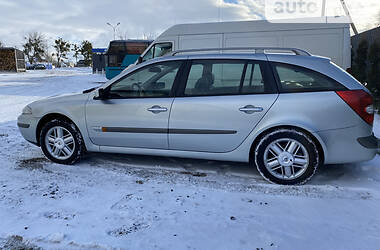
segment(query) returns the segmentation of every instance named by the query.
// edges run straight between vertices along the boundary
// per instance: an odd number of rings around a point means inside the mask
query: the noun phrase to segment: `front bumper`
[[[34,117],[31,115],[25,115],[23,114],[18,117],[17,124],[21,134],[26,140],[36,145],[39,143],[37,143],[36,130],[38,122],[39,119]]]
[[[372,136],[365,137],[361,137],[356,140],[359,142],[360,146],[361,145],[366,148],[371,149],[378,149],[380,145],[380,140],[374,136],[374,134],[370,135]]]

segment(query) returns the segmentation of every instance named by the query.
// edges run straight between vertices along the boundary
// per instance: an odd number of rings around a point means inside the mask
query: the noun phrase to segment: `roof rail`
[[[308,52],[304,50],[295,48],[290,48],[270,47],[235,47],[233,48],[210,48],[196,49],[180,50],[174,51],[170,54],[173,56],[180,53],[202,52],[211,51],[225,51],[246,50],[253,50],[255,54],[256,53],[264,53],[267,51],[273,51],[288,52],[292,52],[296,55],[310,56],[312,55]]]

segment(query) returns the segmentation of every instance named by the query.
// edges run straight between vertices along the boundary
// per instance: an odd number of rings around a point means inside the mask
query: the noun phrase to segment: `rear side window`
[[[260,65],[261,64],[255,63],[248,63],[247,67],[241,93],[250,93],[254,94],[265,93],[265,88],[264,79],[263,75],[264,71]]]
[[[189,74],[185,90],[185,95],[188,96],[213,95],[234,94],[238,94],[242,77],[244,71],[245,63],[244,61],[221,61],[203,60],[198,61],[193,61]]]
[[[280,88],[281,92],[299,92],[322,91],[335,91],[344,90],[347,89],[336,81],[322,74],[312,70],[303,67],[292,65],[280,63],[272,63],[278,78],[280,84]]]
[[[268,90],[264,83],[265,69],[264,64],[258,62],[250,61],[250,62],[238,60],[194,60],[190,68],[184,93],[185,96],[199,96],[224,95],[247,94],[261,94],[271,92],[273,92],[273,89]]]

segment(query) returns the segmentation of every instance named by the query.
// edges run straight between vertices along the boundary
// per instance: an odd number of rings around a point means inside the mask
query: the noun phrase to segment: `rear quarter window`
[[[281,63],[272,63],[275,74],[279,84],[279,88],[281,92],[289,93],[290,92],[302,92],[325,91],[337,91],[346,90],[346,88],[338,82],[331,78],[318,72],[299,66]]]

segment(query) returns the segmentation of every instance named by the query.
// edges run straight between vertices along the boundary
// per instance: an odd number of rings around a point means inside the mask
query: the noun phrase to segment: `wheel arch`
[[[280,129],[295,129],[299,131],[304,133],[310,137],[316,145],[321,158],[320,160],[321,164],[323,164],[325,160],[325,156],[326,154],[325,150],[324,145],[321,138],[320,138],[308,130],[304,128],[298,126],[290,125],[280,125],[272,127],[265,129],[266,130],[260,132],[255,138],[251,145],[249,153],[249,161],[250,163],[254,162],[254,152],[256,147],[264,136],[273,131]]]
[[[44,115],[39,121],[36,128],[36,135],[37,145],[40,146],[40,134],[44,125],[49,122],[54,120],[57,119],[69,122],[73,124],[78,130],[81,133],[80,129],[78,127],[73,121],[72,119],[71,119],[67,116],[60,113],[50,113],[45,115]]]

